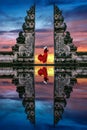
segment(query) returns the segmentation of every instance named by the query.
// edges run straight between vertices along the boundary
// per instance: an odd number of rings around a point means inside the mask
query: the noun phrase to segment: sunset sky
[[[2,0],[4,1],[0,1],[0,51],[11,51],[11,47],[15,44],[16,44],[16,39],[18,36],[18,32],[22,29],[22,25],[24,21],[24,17],[26,16],[26,10],[28,10],[35,2],[36,4],[36,19],[35,29],[36,33],[35,48],[35,55],[42,51],[43,48],[46,44],[49,48],[49,53],[51,54],[54,52],[53,47],[53,5],[54,3],[62,10],[65,21],[67,25],[67,30],[70,31],[71,35],[73,39],[74,44],[78,47],[78,51],[87,51],[87,1],[85,0],[44,0],[35,0],[37,1],[31,0]]]
[[[64,18],[65,21],[67,25],[67,31],[69,31],[73,39],[73,43],[78,47],[78,51],[87,51],[87,0],[0,0],[0,51],[11,51],[11,47],[16,44],[16,38],[18,37],[18,33],[22,30],[22,25],[24,22],[24,18],[26,15],[26,10],[30,9],[30,8],[34,3],[36,4],[35,25],[35,62],[39,63],[37,59],[38,54],[43,53],[43,48],[46,44],[47,47],[48,45],[49,53],[48,59],[49,63],[53,63],[54,55],[54,48],[53,29],[54,25],[53,24],[53,4],[55,3],[62,11]],[[35,107],[36,115],[35,115],[37,127],[31,128],[33,127],[28,120],[26,120],[27,116],[25,113],[25,109],[22,104],[22,99],[19,99],[19,93],[16,91],[18,87],[13,84],[12,83],[12,79],[6,78],[2,79],[2,76],[0,79],[0,130],[13,130],[17,129],[26,130],[32,129],[33,130],[37,129],[42,128],[41,130],[48,128],[48,129],[52,130],[54,129],[53,122],[49,121],[54,118],[54,113],[52,114],[54,110],[54,75],[55,69],[52,67],[47,66],[48,80],[49,78],[47,85],[43,83],[44,79],[43,75],[38,75],[38,70],[42,68],[38,66],[35,69],[34,81],[35,85]],[[62,129],[60,130],[65,130],[82,129],[86,130],[87,128],[87,78],[77,78],[77,83],[72,87],[72,91],[70,95],[70,98],[67,99],[67,104],[65,108],[64,109],[63,117],[62,119],[55,128],[55,130]],[[42,124],[46,124],[47,125],[42,125]]]

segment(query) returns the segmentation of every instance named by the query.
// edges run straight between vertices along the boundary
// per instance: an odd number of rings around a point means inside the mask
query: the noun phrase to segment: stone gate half
[[[76,54],[77,47],[73,44],[73,40],[70,35],[70,32],[66,31],[67,27],[66,23],[64,21],[64,17],[62,15],[62,11],[60,10],[59,9],[55,4],[54,6],[54,63],[58,63],[58,62],[66,60],[70,60],[74,59],[74,58]]]
[[[27,12],[27,16],[25,17],[25,21],[22,26],[23,29],[24,30],[19,32],[19,36],[16,40],[16,45],[12,47],[12,48],[14,55],[14,61],[23,62],[34,63],[34,53],[35,37],[35,6],[32,6]]]

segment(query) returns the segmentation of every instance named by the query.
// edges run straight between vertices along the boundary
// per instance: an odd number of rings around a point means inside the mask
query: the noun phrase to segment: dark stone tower
[[[60,11],[58,7],[54,5],[54,63],[57,63],[59,61],[64,61],[66,59],[68,60],[72,59],[73,61],[73,58],[76,54],[77,47],[72,43],[73,41],[73,39],[71,37],[69,32],[65,30],[67,29],[67,27],[66,23],[64,21],[64,16],[63,18],[62,13],[61,9]]]
[[[27,16],[25,17],[25,21],[22,26],[23,30],[24,31],[19,32],[19,36],[16,40],[17,44],[14,46],[12,48],[14,55],[14,61],[22,62],[24,61],[28,63],[34,63],[34,54],[35,38],[35,6],[32,6],[27,12]]]

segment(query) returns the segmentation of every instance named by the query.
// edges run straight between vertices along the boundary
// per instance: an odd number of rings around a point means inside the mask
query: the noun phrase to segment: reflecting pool
[[[30,67],[21,69],[19,68],[0,68],[0,120],[0,130],[30,130],[55,130],[74,130],[86,130],[87,128],[87,68],[66,69],[53,66],[36,66],[34,67]]]

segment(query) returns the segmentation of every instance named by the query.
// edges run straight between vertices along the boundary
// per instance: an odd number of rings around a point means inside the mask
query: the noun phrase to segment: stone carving
[[[69,32],[65,30],[67,29],[67,27],[66,22],[65,24],[64,19],[62,15],[62,10],[61,12],[57,6],[54,6],[54,47],[55,61],[56,62],[59,60],[65,58],[63,59],[67,58],[71,58],[71,56],[77,49],[73,43],[72,44],[73,39],[71,37]]]
[[[34,51],[34,38],[32,34],[33,33],[27,33],[26,36],[25,42],[26,54],[28,56],[33,55]]]
[[[23,72],[22,73],[18,73],[16,77],[14,77],[13,82],[17,87],[17,90],[15,90],[19,93],[19,97],[22,98],[22,103],[25,108],[25,112],[27,115],[27,119],[33,123],[35,123],[35,97],[34,82],[34,74],[31,72],[27,73]]]
[[[61,70],[58,70],[57,72],[57,68],[55,68],[55,72],[54,83],[54,124],[58,123],[59,121],[62,117],[63,111],[64,113],[64,108],[66,105],[67,104],[66,99],[70,97],[70,92],[71,94],[73,86],[76,82],[76,79],[72,77],[74,76],[71,74],[69,73],[71,72],[66,72],[65,70],[65,72]]]
[[[33,6],[30,8],[31,9],[27,11],[27,16],[25,17],[25,21],[22,26],[23,30],[24,31],[19,32],[19,37],[16,39],[17,43],[16,45],[12,47],[12,49],[14,53],[15,57],[14,55],[15,61],[17,60],[18,61],[27,61],[33,63],[34,61],[34,51],[35,37],[35,6]]]

